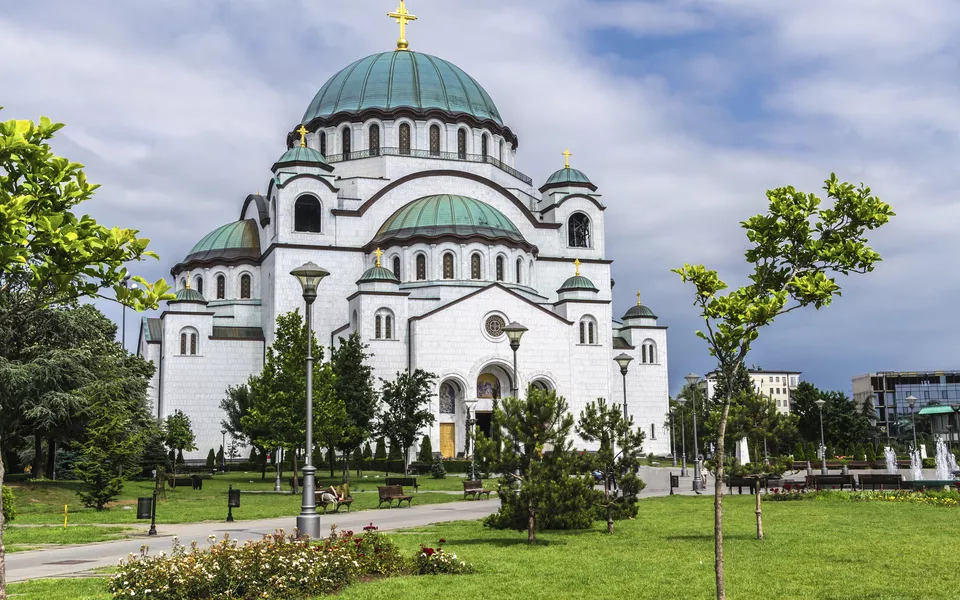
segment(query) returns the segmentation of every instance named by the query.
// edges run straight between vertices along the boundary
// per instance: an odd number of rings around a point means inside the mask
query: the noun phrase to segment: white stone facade
[[[663,430],[668,404],[667,335],[654,316],[616,321],[612,305],[611,259],[605,253],[604,207],[593,183],[552,184],[540,192],[513,170],[517,149],[502,136],[483,127],[469,127],[452,114],[447,119],[370,119],[351,123],[347,117],[306,134],[307,147],[321,151],[320,133],[331,164],[274,164],[265,197],[248,197],[238,218],[256,220],[260,247],[257,259],[184,261],[172,269],[178,291],[202,276],[206,303],[172,301],[157,321],[143,321],[139,352],[159,366],[151,387],[156,414],[162,418],[180,408],[193,419],[198,448],[189,458],[201,458],[221,444],[220,403],[228,386],[241,384],[262,368],[265,348],[273,342],[276,316],[303,307],[300,286],[289,271],[310,260],[331,272],[321,283],[312,316],[317,337],[325,347],[356,331],[369,346],[375,378],[393,379],[398,371],[421,368],[438,376],[432,406],[438,420],[428,431],[436,450],[442,449],[441,424],[453,423],[456,454],[464,452],[464,399],[477,397],[480,376],[497,378],[501,397],[532,384],[558,390],[577,415],[587,403],[601,397],[620,405],[623,401],[623,377],[613,357],[625,352],[634,358],[626,377],[627,412],[647,435],[643,451],[666,455],[670,450],[669,432]],[[375,261],[373,240],[391,215],[415,200],[441,194],[465,197],[497,210],[515,226],[525,244],[445,235],[434,239],[386,240],[380,245],[383,267],[390,269],[399,257],[400,283],[357,283]],[[341,142],[343,128],[350,127],[352,153],[369,151],[369,126],[378,124],[383,148],[397,147],[397,129],[402,121],[411,126],[411,155],[382,155],[343,160]],[[493,314],[528,327],[518,352],[518,382],[513,382],[513,356],[505,335],[492,336],[484,325]],[[322,218],[318,232],[298,230],[295,203],[305,196],[320,202]],[[494,163],[456,160],[458,130],[467,128],[467,154],[479,154],[484,135]],[[568,223],[574,214],[589,218],[589,240],[572,247]],[[440,413],[440,387],[449,381],[457,390],[454,413]],[[573,261],[579,260],[579,273],[597,288],[558,291],[577,270]],[[180,334],[192,330],[200,337],[196,354],[181,355]],[[429,157],[429,126],[440,125],[442,157]],[[476,406],[481,425],[489,418],[494,399],[483,397]],[[376,315],[391,319],[391,336],[376,335]],[[240,277],[251,276],[251,298],[241,298]],[[444,279],[443,255],[453,254],[453,277]],[[214,281],[221,273],[225,278],[225,297],[217,300]],[[471,271],[474,254],[481,260],[479,278]],[[424,278],[417,278],[418,256],[425,261]],[[497,258],[504,264],[498,279]]]

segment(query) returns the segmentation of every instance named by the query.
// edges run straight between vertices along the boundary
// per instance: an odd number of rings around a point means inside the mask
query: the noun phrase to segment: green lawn
[[[593,599],[710,599],[713,595],[712,504],[710,498],[677,497],[642,500],[637,520],[617,524],[617,532],[610,538],[599,527],[591,531],[541,533],[538,546],[528,547],[523,533],[488,531],[475,521],[437,525],[392,536],[409,556],[421,543],[433,545],[444,536],[447,550],[478,566],[478,575],[398,578],[353,585],[340,595],[347,600],[494,597],[528,599],[586,598]],[[960,557],[955,549],[959,509],[899,503],[794,502],[764,503],[766,541],[756,542],[751,496],[727,498],[726,545],[728,595],[738,600],[774,598],[804,599],[931,600],[956,598],[960,583]],[[11,587],[22,598],[106,598],[104,581],[71,581],[70,594],[58,596],[57,585],[33,584]]]
[[[84,544],[111,540],[125,537],[131,528],[123,527],[112,527],[81,525],[72,525],[65,529],[61,526],[24,527],[12,525],[4,529],[4,543],[7,552],[16,552],[37,549],[45,545]]]
[[[230,473],[203,481],[203,490],[195,491],[188,487],[166,488],[166,497],[158,502],[157,523],[178,523],[223,520],[226,516],[226,504],[228,485],[242,491],[241,508],[234,510],[234,517],[239,520],[281,517],[298,514],[300,505],[300,496],[291,494],[287,487],[283,493],[273,493],[274,479],[261,480],[258,473]],[[73,524],[136,524],[136,497],[151,495],[153,488],[152,482],[128,481],[121,496],[107,511],[100,512],[82,507],[75,492],[80,484],[73,481],[10,483],[17,498],[18,513],[14,524],[62,524],[64,505],[69,505],[69,522]],[[447,490],[462,490],[462,478],[433,479],[429,477],[418,477],[420,493],[415,494],[414,504],[444,503],[462,499],[462,496],[429,492]],[[376,485],[383,485],[383,472],[352,475],[351,491],[355,498],[351,511],[368,509],[377,507]],[[318,478],[318,486],[339,485],[340,476]],[[284,477],[284,486],[289,478]]]

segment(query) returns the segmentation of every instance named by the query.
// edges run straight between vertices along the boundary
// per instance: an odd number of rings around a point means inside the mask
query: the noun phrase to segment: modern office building
[[[757,392],[772,399],[775,403],[778,411],[784,414],[789,414],[791,410],[791,403],[793,391],[799,383],[801,372],[793,371],[754,369],[749,369],[748,372]],[[712,371],[706,374],[706,394],[708,399],[712,399],[717,383],[718,371]]]
[[[920,414],[931,415],[934,433],[958,441],[958,432],[956,428],[958,416],[954,414],[960,409],[960,371],[913,371],[905,372],[881,371],[857,376],[852,379],[853,397],[860,407],[866,402],[871,402],[875,409],[878,424],[891,436],[897,436],[900,426],[908,426],[911,412],[907,399],[911,395],[917,399],[913,410]]]

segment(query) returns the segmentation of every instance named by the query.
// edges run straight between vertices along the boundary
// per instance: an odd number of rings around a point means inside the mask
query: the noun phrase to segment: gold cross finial
[[[376,267],[381,267],[381,257],[383,254],[382,250],[378,247],[375,251],[374,254],[376,257]]]
[[[638,289],[636,296],[637,296],[637,305],[640,306],[641,304],[641,293]]]
[[[405,27],[407,22],[417,20],[416,16],[409,13],[405,7],[404,0],[400,0],[400,4],[396,11],[388,14],[387,16],[395,19],[400,26],[400,37],[397,42],[397,50],[408,50],[408,43],[405,37]]]
[[[569,160],[572,153],[568,150],[570,149],[565,149],[565,150],[562,154],[565,158],[565,168],[570,168],[570,164]]]
[[[190,272],[188,271],[186,275],[185,284],[185,289],[190,289]]]
[[[296,130],[296,133],[300,134],[300,147],[306,147],[305,138],[306,134],[310,132],[301,124],[300,128]]]
[[[580,268],[581,262],[578,258],[574,260],[575,270],[575,275],[578,276],[580,275]]]

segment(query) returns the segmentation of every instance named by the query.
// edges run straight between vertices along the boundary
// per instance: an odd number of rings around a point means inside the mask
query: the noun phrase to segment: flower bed
[[[141,553],[121,562],[118,573],[110,579],[110,589],[114,598],[147,597],[163,600],[181,600],[207,598],[264,599],[299,598],[336,592],[360,578],[387,577],[402,574],[451,573],[474,573],[473,566],[443,552],[441,548],[432,549],[424,564],[424,548],[410,561],[404,560],[395,546],[371,524],[358,536],[352,531],[331,532],[329,537],[316,543],[286,535],[281,531],[257,541],[240,544],[226,536],[219,541],[211,535],[209,549],[200,549],[195,542],[188,548],[175,540],[171,555],[148,556],[146,547],[141,548]]]
[[[772,488],[770,492],[761,497],[763,501],[801,501],[806,500],[836,502],[896,502],[920,504],[948,507],[960,507],[960,491],[955,490],[939,491],[932,490],[922,491],[899,490],[895,491],[849,491],[827,490],[803,490]]]
[[[447,541],[441,537],[436,548],[429,547],[421,545],[420,551],[415,557],[415,572],[421,575],[452,574],[468,574],[476,572],[472,565],[458,559],[456,554],[449,554],[442,549],[442,545]]]

